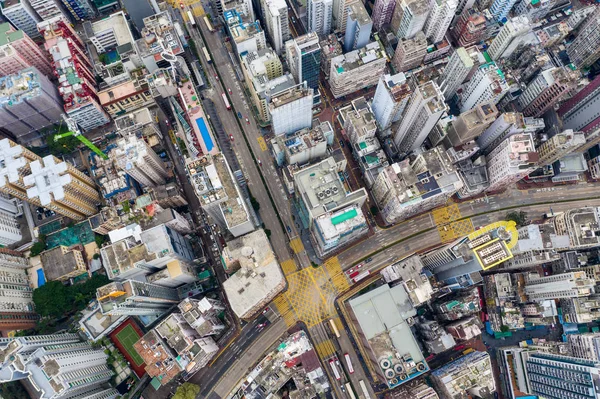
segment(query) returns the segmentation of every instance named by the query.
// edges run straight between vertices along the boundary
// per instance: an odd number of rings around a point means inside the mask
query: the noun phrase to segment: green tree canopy
[[[57,317],[62,316],[68,312],[73,304],[71,300],[72,296],[69,290],[59,281],[48,281],[43,286],[38,288],[33,291],[33,299],[37,313],[42,316]]]
[[[178,387],[176,392],[172,399],[195,399],[200,391],[200,386],[190,383],[186,382]]]
[[[515,211],[507,214],[505,218],[510,221],[514,221],[518,227],[524,226],[527,222],[527,214],[523,211]]]
[[[56,133],[51,135],[47,136],[46,140],[49,150],[51,154],[56,155],[67,154],[73,152],[81,143],[76,137],[72,136],[65,137],[56,141],[55,140]]]

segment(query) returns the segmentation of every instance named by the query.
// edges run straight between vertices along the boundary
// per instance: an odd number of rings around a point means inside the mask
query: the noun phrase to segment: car
[[[344,143],[342,139],[339,139],[340,148],[341,146],[343,148],[344,147]]]
[[[263,311],[262,313],[264,314],[268,312],[270,309],[269,307],[266,307]]]
[[[230,133],[229,138],[232,143],[234,140],[234,138],[232,134],[231,135]]]
[[[244,116],[240,113],[242,112],[237,112],[237,115],[239,119],[242,119],[243,117]]]
[[[258,161],[259,166],[262,166],[262,163],[260,159]]]
[[[230,95],[232,95],[232,90],[229,88],[227,89]]]
[[[216,80],[218,81],[219,79],[218,74],[215,73],[214,75]]]
[[[368,263],[372,261],[372,257],[370,257],[366,259],[366,263]]]
[[[180,5],[181,9],[184,9],[185,6],[183,2],[181,2]]]
[[[289,225],[286,225],[286,228],[289,234],[290,233],[291,235],[292,231]]]
[[[43,219],[43,215],[42,214],[38,214],[37,216],[38,220],[42,220]]]
[[[249,124],[250,124],[250,122],[248,118],[245,118],[246,123]]]
[[[365,264],[363,263],[361,263],[357,265],[356,266],[357,269],[363,268],[361,267]]]

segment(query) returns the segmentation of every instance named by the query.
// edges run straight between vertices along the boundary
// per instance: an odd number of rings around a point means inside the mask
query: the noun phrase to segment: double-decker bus
[[[208,29],[211,33],[214,32],[214,29],[212,25],[207,16],[204,16],[204,21]]]
[[[332,318],[329,320],[332,330],[337,338],[340,338],[340,335],[336,325]]]
[[[225,105],[228,110],[231,110],[231,106],[229,102],[225,93],[222,93],[222,98]]]
[[[337,381],[341,380],[341,376],[335,364],[335,362],[334,360],[330,360],[329,363],[335,377]]]
[[[363,392],[365,399],[371,399],[370,395],[369,394],[366,386],[363,380],[360,380],[359,383]]]
[[[347,364],[348,370],[349,373],[352,374],[354,373],[354,370],[350,357],[348,353],[345,353],[344,356],[345,359]]]
[[[206,48],[207,47],[203,47],[202,50],[208,64],[211,64],[212,62],[212,60]]]

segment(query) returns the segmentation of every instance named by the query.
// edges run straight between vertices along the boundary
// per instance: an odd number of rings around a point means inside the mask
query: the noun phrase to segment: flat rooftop
[[[176,375],[180,373],[183,369],[176,359],[176,355],[163,341],[154,330],[151,330],[134,344],[134,348],[144,361],[146,365],[145,369],[149,376],[157,378],[161,385],[165,385],[171,381]]]
[[[338,56],[331,59],[331,63],[335,66],[335,70],[338,75],[346,73],[380,59],[385,57],[386,55],[384,51],[380,46],[378,42],[371,42],[364,47]]]
[[[84,23],[84,27],[86,35],[89,39],[91,33],[92,36],[105,34],[111,30],[119,46],[128,43],[132,43],[134,40],[129,28],[129,27],[124,11],[119,11],[104,18],[90,23],[91,32],[86,28],[87,23]]]
[[[272,94],[273,93],[269,107],[277,108],[295,101],[301,98],[310,96],[312,99],[313,93],[313,88],[306,88],[301,85],[297,85],[283,91],[277,92],[275,90],[271,90]]]
[[[366,225],[366,219],[360,207],[353,205],[332,213],[320,215],[315,221],[325,240],[332,240],[338,237],[340,237],[352,231],[360,226]]]
[[[39,73],[36,68],[31,67],[23,69],[16,74],[0,77],[0,107],[14,105],[18,104],[27,99],[39,96],[42,92]]]
[[[358,1],[353,1],[349,6],[348,16],[353,19],[357,22],[359,26],[364,26],[372,22],[371,19],[362,2]]]

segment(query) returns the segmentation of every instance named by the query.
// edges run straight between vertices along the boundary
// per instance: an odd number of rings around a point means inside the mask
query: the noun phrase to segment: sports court
[[[143,360],[134,348],[133,346],[143,334],[139,327],[134,323],[132,319],[128,319],[111,333],[110,338],[117,348],[130,363],[130,366],[137,376],[141,378],[145,372],[145,365]]]

